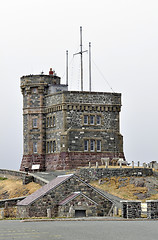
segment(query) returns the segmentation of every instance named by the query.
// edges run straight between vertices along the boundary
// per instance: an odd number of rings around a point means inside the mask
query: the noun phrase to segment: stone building
[[[83,216],[87,217],[92,216],[107,216],[111,213],[114,206],[114,203],[104,194],[79,178],[75,175],[72,174],[68,175],[62,175],[57,177],[41,188],[21,201],[17,203],[17,217],[23,218],[36,217],[79,217]]]
[[[117,93],[97,92],[75,91],[68,91],[68,86],[60,83],[60,79],[51,69],[48,75],[30,75],[21,77],[21,88],[23,96],[23,158],[21,164],[20,170],[25,170],[27,167],[30,171],[34,169],[50,171],[50,170],[71,169],[81,166],[88,166],[88,162],[94,163],[97,162],[101,163],[101,158],[109,158],[111,165],[114,161],[116,165],[119,157],[124,159],[123,146],[123,138],[120,132],[120,118],[119,116],[121,108],[121,94]]]

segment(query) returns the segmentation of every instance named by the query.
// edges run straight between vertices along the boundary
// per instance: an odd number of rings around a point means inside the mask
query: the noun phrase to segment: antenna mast
[[[68,49],[66,52],[66,85],[68,85]]]
[[[91,93],[91,42],[89,42],[89,90]]]
[[[86,52],[87,52],[87,50],[85,51],[82,50],[82,27],[80,27],[80,52],[73,55],[75,55],[80,54],[81,58],[81,91],[83,91],[83,53]]]

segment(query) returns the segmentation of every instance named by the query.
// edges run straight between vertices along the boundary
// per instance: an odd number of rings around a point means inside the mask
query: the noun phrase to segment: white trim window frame
[[[102,116],[98,115],[96,117],[96,123],[97,125],[101,125],[101,117]]]
[[[93,152],[95,151],[95,141],[96,140],[92,139],[90,141],[90,151]]]
[[[86,138],[84,141],[84,151],[87,152],[88,152],[88,148],[89,142]]]
[[[97,152],[101,152],[101,140],[97,140]]]
[[[84,125],[88,125],[88,115],[84,115]]]
[[[95,116],[94,115],[90,115],[90,125],[94,125],[95,123]]]

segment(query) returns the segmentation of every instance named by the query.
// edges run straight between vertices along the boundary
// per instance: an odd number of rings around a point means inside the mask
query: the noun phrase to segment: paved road
[[[117,221],[76,221],[78,222],[73,221],[69,222],[65,221],[41,222],[21,222],[17,220],[13,221],[0,221],[0,240],[24,240],[70,240],[158,240],[158,221],[121,221],[123,222]]]
[[[42,172],[32,173],[36,176],[38,176],[48,181],[50,181],[54,179],[55,178],[60,175],[64,175],[70,172],[66,171],[53,171],[51,172]]]

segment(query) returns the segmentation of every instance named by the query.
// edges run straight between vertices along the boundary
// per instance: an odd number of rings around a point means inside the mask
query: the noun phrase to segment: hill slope
[[[91,182],[91,185],[104,191],[105,191],[122,199],[129,200],[137,200],[158,199],[158,178],[156,177],[150,176],[152,177],[119,177],[105,178],[98,181]]]
[[[40,185],[33,182],[29,183],[30,184],[24,185],[22,184],[22,180],[18,178],[14,177],[8,177],[7,179],[1,178],[0,179],[0,200],[4,199],[8,199],[18,197],[25,196],[30,194],[34,192],[40,188],[42,187]]]

